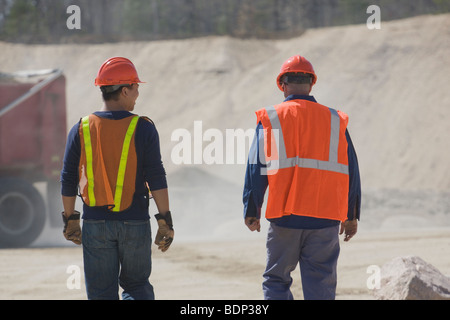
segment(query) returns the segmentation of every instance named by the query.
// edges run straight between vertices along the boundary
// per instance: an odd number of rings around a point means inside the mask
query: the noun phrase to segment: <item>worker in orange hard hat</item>
[[[114,86],[118,86],[126,84],[143,83],[139,78],[136,69],[134,65],[129,59],[121,57],[113,57],[104,62],[98,72],[98,74],[95,80],[95,85],[101,87]]]
[[[82,118],[69,132],[61,177],[63,206],[64,235],[66,239],[83,246],[83,253],[86,287],[88,299],[118,299],[118,286],[122,286],[122,299],[154,299],[153,287],[149,281],[151,270],[151,233],[149,219],[149,193],[150,189],[159,213],[155,216],[159,227],[154,241],[163,253],[170,247],[174,236],[173,224],[169,204],[167,184],[165,171],[161,158],[158,133],[154,124],[149,118],[136,115],[132,113],[139,94],[139,83],[142,83],[134,65],[129,59],[121,57],[113,57],[103,63],[95,80],[95,85],[100,87],[104,102],[102,109]],[[76,197],[78,190],[83,203],[83,229],[80,228],[80,214],[75,209]]]
[[[282,91],[284,91],[283,86],[284,83],[289,83],[284,80],[288,80],[291,76],[291,83],[305,83],[310,84],[312,89],[317,80],[317,77],[313,68],[312,64],[305,58],[299,55],[297,55],[288,59],[282,66],[279,74],[276,80],[278,88]]]
[[[304,57],[297,55],[290,58],[283,64],[276,80],[278,88],[284,93],[285,100],[280,104],[256,111],[257,121],[257,129],[249,154],[243,198],[245,225],[252,231],[260,231],[260,222],[261,210],[266,189],[269,188],[265,217],[270,223],[267,241],[267,263],[263,278],[263,291],[265,299],[294,299],[289,287],[292,283],[291,273],[299,263],[304,299],[334,299],[336,291],[336,269],[340,248],[338,235],[345,233],[344,241],[348,241],[356,234],[358,221],[360,214],[361,192],[359,171],[357,157],[347,127],[349,118],[345,113],[319,104],[310,93],[318,78],[311,63]]]

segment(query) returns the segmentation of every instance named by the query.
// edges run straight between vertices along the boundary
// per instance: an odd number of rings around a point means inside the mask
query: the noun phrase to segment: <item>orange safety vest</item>
[[[92,114],[83,118],[79,130],[81,145],[81,154],[79,168],[79,184],[81,197],[86,205],[93,207],[107,207],[114,212],[122,211],[130,207],[133,201],[137,166],[137,160],[134,137],[139,116],[132,116],[119,120],[105,119]]]
[[[347,149],[348,145],[345,134],[348,121],[348,116],[344,113],[313,102],[302,100],[291,100],[275,106],[262,109],[256,112],[257,118],[264,128],[264,140],[260,140],[260,153],[264,152],[259,159],[268,166],[260,173],[268,175],[269,191],[266,213],[266,218],[271,219],[289,215],[305,216],[343,221],[347,219],[349,180],[348,160]]]

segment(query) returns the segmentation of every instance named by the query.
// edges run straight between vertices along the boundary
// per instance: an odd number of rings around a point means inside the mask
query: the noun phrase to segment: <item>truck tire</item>
[[[25,247],[31,244],[41,233],[45,225],[46,211],[45,203],[41,195],[38,191],[32,184],[25,180],[14,178],[2,178],[0,181],[0,247],[5,248],[10,248]]]

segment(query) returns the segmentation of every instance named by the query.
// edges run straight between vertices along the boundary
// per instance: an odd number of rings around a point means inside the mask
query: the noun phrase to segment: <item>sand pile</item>
[[[450,151],[450,115],[446,112],[450,104],[450,92],[446,84],[450,70],[450,14],[434,16],[424,16],[384,23],[381,30],[370,30],[364,25],[349,26],[311,30],[299,37],[287,40],[240,40],[227,37],[212,37],[184,40],[88,45],[26,45],[1,43],[0,69],[5,72],[27,69],[62,68],[68,78],[68,123],[71,127],[80,117],[99,108],[101,101],[99,92],[93,85],[98,68],[109,56],[125,56],[134,61],[145,84],[141,88],[136,112],[147,115],[155,121],[160,133],[164,160],[169,173],[180,168],[171,163],[170,153],[175,143],[170,141],[172,132],[179,128],[193,129],[194,120],[202,120],[204,129],[255,128],[254,111],[260,107],[281,102],[282,96],[275,85],[275,79],[281,65],[287,57],[296,54],[305,55],[314,65],[319,80],[312,92],[319,102],[346,111],[350,117],[349,129],[359,156],[364,186],[369,187],[412,189],[423,188],[450,190]],[[217,168],[213,166],[206,169],[241,184],[241,168]]]

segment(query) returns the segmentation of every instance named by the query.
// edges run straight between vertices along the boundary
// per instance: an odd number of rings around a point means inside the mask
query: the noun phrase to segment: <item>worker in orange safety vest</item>
[[[118,299],[119,286],[123,288],[122,299],[154,299],[153,287],[149,281],[151,270],[151,235],[149,209],[150,190],[159,213],[155,216],[159,227],[154,241],[162,252],[166,251],[173,241],[174,233],[169,203],[166,175],[161,159],[158,133],[154,124],[149,118],[132,114],[139,94],[139,79],[135,66],[129,59],[121,57],[113,57],[104,62],[98,72],[95,85],[100,87],[104,103],[101,110],[82,118],[71,130],[68,136],[63,168],[61,174],[64,228],[63,233],[66,239],[83,246],[83,254],[86,290],[88,299]],[[80,213],[74,209],[78,190],[83,203],[83,228],[80,227]]]
[[[340,250],[338,234],[345,233],[344,241],[349,241],[356,233],[360,210],[361,192],[359,170],[356,154],[347,129],[348,117],[345,113],[319,104],[310,93],[317,80],[312,64],[304,57],[297,55],[288,59],[282,66],[277,79],[277,87],[284,92],[285,101],[281,104],[261,109],[256,112],[258,126],[249,154],[243,198],[245,224],[252,231],[260,231],[260,217],[265,191],[268,186],[269,191],[265,216],[270,222],[267,241],[267,263],[263,278],[263,291],[265,299],[294,299],[289,287],[292,283],[291,273],[299,263],[304,299],[335,299],[337,274],[336,276],[337,261]]]

